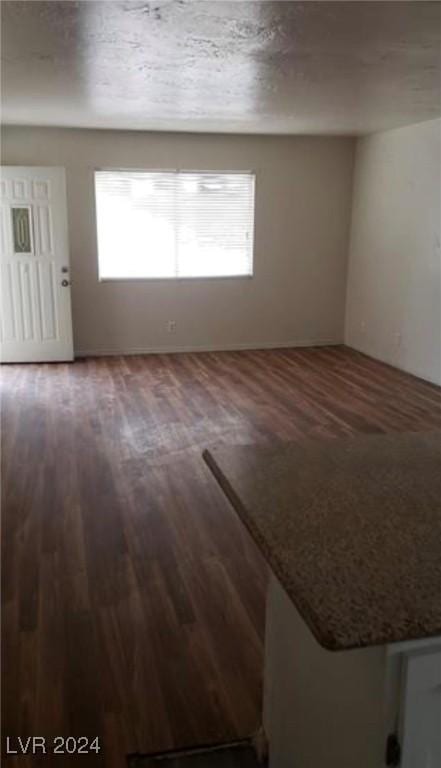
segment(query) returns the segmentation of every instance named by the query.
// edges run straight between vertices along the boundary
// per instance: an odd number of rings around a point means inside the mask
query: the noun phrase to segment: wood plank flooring
[[[441,428],[441,389],[341,347],[309,349],[100,358],[65,364],[2,367],[2,508],[3,736],[100,736],[102,747],[100,755],[53,759],[53,765],[98,765],[122,768],[127,753],[146,753],[237,739],[249,735],[258,725],[261,702],[264,601],[267,576],[265,565],[201,459],[202,449],[215,445],[294,440],[310,435],[335,437],[362,432],[382,432]],[[52,765],[49,754],[43,759],[8,758],[6,766]]]

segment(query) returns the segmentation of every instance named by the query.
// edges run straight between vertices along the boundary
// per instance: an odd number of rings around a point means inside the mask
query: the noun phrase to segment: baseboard
[[[441,380],[426,374],[424,374],[411,368],[400,365],[395,361],[393,361],[384,356],[372,353],[367,351],[361,347],[345,341],[344,346],[357,352],[369,358],[380,362],[408,375],[418,379],[437,386],[441,386]]]
[[[201,352],[240,351],[266,349],[276,349],[302,347],[335,346],[343,344],[343,340],[329,339],[304,339],[298,340],[278,342],[248,342],[220,345],[203,345],[197,346],[191,345],[155,347],[129,347],[113,349],[99,349],[75,350],[75,357],[79,358],[90,357],[113,356],[124,356],[137,355],[160,354],[194,353]]]

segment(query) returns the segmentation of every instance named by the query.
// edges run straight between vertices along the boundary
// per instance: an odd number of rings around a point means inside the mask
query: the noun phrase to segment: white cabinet
[[[386,745],[388,734],[397,734],[402,751],[400,768],[441,768],[441,637],[431,640],[345,651],[329,652],[319,645],[276,578],[271,577],[268,597],[264,694],[264,726],[269,742],[271,768],[386,768]]]
[[[441,764],[441,645],[437,647],[436,643],[419,648],[415,643],[413,648],[404,651],[401,723],[400,728],[402,747],[402,755],[401,768],[440,768]]]

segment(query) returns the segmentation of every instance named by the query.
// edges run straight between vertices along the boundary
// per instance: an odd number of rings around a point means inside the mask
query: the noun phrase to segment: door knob
[[[70,282],[68,280],[64,279],[61,281],[61,285],[64,287],[66,287],[70,285]]]

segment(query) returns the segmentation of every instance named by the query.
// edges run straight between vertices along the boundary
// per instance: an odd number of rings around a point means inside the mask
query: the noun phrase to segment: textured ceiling
[[[430,119],[441,114],[440,70],[441,6],[440,2],[288,2],[169,0],[119,2],[103,1],[26,2],[5,0],[1,3],[2,41],[3,122],[22,124],[168,130],[233,131],[259,133],[362,133]]]

